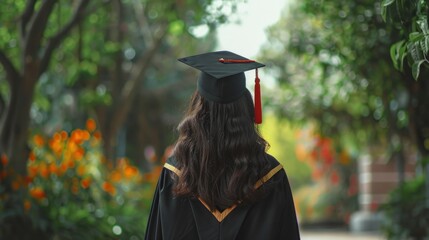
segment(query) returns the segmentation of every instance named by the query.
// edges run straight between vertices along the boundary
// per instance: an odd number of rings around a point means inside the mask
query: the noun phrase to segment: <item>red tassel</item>
[[[256,69],[255,85],[254,92],[255,103],[254,110],[254,122],[257,124],[261,124],[262,122],[262,114],[261,97],[260,84],[260,80],[258,76],[258,69]]]

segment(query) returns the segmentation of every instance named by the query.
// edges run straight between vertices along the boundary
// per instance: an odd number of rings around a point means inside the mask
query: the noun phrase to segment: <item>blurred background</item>
[[[266,64],[260,72],[261,77],[264,120],[258,129],[271,145],[269,152],[282,162],[290,179],[303,239],[429,239],[429,60],[428,2],[424,0],[323,0],[246,0],[231,1],[225,0],[2,0],[0,11],[0,239],[143,239],[149,210],[155,186],[164,162],[171,153],[177,134],[175,129],[195,88],[197,72],[177,62],[176,58],[217,50],[228,50]],[[248,81],[249,89],[253,91],[253,81]],[[248,79],[254,79],[253,72],[248,72]]]

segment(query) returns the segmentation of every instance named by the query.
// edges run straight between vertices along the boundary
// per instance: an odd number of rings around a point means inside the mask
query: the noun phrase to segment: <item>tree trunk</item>
[[[429,139],[429,111],[428,113],[429,105],[429,98],[426,96],[429,92],[429,82],[425,79],[421,79],[418,83],[417,92],[418,90],[417,101],[418,105],[416,106],[415,117],[415,132],[417,140],[417,146],[420,154],[420,158],[422,170],[423,174],[425,178],[426,188],[425,192],[426,194],[426,203],[428,208],[429,206],[429,146],[427,142]]]
[[[103,147],[105,157],[112,163],[116,165],[116,160],[117,156],[116,151],[118,134],[126,121],[130,110],[139,89],[140,84],[144,81],[144,76],[167,33],[168,28],[165,24],[160,26],[159,32],[151,39],[151,43],[140,59],[136,60],[130,72],[126,73],[122,70],[123,62],[122,52],[119,52],[115,59],[115,68],[111,70],[109,75],[111,83],[110,90],[112,95],[113,101],[112,105],[107,107],[107,109],[97,109],[98,118],[104,120],[100,121],[104,144]],[[121,0],[116,0],[112,2],[116,17],[116,22],[112,25],[114,29],[110,40],[122,45],[124,32],[122,26],[124,16],[122,2]]]
[[[30,68],[33,71],[28,71],[23,78],[19,80],[20,84],[19,88],[15,86],[11,92],[11,97],[9,106],[5,115],[5,121],[2,127],[1,143],[3,150],[9,158],[11,166],[16,173],[23,176],[26,175],[26,162],[29,152],[27,143],[30,118],[29,114],[32,101],[35,84],[35,82],[32,76],[37,76],[37,73],[33,72],[38,69]]]
[[[39,61],[28,58],[24,65],[25,71],[23,75],[9,80],[11,84],[10,99],[7,109],[2,116],[2,123],[0,131],[0,136],[1,152],[7,155],[9,159],[8,174],[7,180],[1,182],[5,190],[5,192],[9,197],[4,202],[4,209],[12,213],[2,220],[1,235],[9,239],[47,239],[46,233],[35,229],[34,228],[30,218],[24,214],[22,195],[23,196],[25,189],[20,188],[19,190],[12,191],[10,184],[17,176],[27,176],[27,161],[29,153],[28,141],[30,118],[30,110],[32,103],[35,87],[39,74]]]
[[[30,121],[30,111],[36,84],[41,74],[46,71],[54,51],[68,35],[73,27],[83,18],[83,13],[89,1],[81,0],[77,4],[72,16],[65,25],[49,38],[45,38],[45,32],[52,12],[58,0],[41,1],[36,9],[37,0],[28,0],[19,21],[19,34],[21,54],[21,61],[19,66],[15,66],[0,48],[0,61],[6,73],[10,91],[10,101],[4,101],[6,105],[0,116],[0,153],[8,156],[7,176],[5,180],[0,182],[7,196],[1,207],[4,213],[0,219],[0,235],[2,239],[48,239],[48,232],[35,229],[31,218],[25,214],[23,207],[23,195],[26,190],[22,188],[16,191],[11,190],[10,183],[18,175],[23,176],[27,175],[27,161],[29,153],[28,141]]]

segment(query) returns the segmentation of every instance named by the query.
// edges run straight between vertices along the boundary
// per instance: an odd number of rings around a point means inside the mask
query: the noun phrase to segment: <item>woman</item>
[[[203,240],[220,239],[231,240],[235,239],[256,240],[294,240],[300,237],[290,186],[285,172],[276,159],[266,153],[267,143],[258,133],[254,120],[260,122],[260,111],[255,112],[250,92],[246,88],[244,71],[265,66],[264,65],[227,51],[221,51],[183,58],[178,60],[202,71],[198,80],[198,90],[194,93],[186,115],[178,127],[179,137],[176,144],[173,156],[167,160],[158,182],[147,226],[146,239]],[[255,99],[255,105],[260,107],[259,99]]]

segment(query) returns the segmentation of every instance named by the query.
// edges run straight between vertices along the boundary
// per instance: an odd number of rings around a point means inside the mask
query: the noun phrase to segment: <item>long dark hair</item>
[[[254,196],[254,185],[268,166],[266,151],[269,145],[260,135],[254,123],[254,111],[252,97],[247,89],[245,94],[239,99],[231,103],[223,104],[206,100],[196,91],[193,96],[186,115],[178,127],[179,137],[175,147],[174,154],[178,167],[181,171],[181,175],[176,179],[173,189],[175,196],[184,196],[199,197],[203,199],[212,211],[216,208],[224,209],[239,202],[252,200]]]

